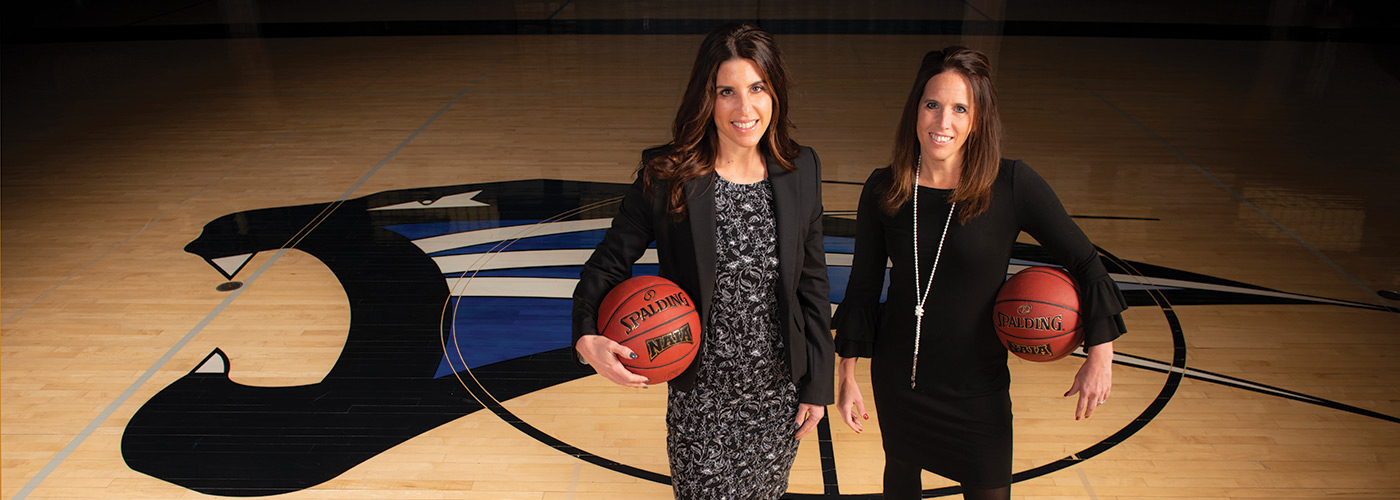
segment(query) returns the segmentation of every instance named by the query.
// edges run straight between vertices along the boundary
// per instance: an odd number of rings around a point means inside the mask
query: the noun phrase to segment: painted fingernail
[[[630,353],[629,358],[631,359],[635,359],[639,356],[634,352],[632,353]]]
[[[866,420],[870,419],[869,418],[868,414],[863,414],[863,418]]]

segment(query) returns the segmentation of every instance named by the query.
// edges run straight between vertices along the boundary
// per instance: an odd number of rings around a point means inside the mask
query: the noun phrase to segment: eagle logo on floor
[[[584,261],[600,241],[628,185],[554,180],[524,180],[505,182],[389,191],[343,201],[237,212],[212,220],[185,250],[203,258],[228,280],[238,276],[254,254],[296,249],[317,258],[336,274],[352,308],[352,321],[341,356],[320,383],[293,387],[254,387],[230,381],[231,360],[217,348],[187,374],[155,394],[131,418],[122,437],[121,453],[131,469],[202,493],[227,496],[267,496],[314,487],[395,446],[439,426],[478,411],[491,411],[529,436],[581,460],[647,480],[669,483],[668,476],[600,457],[550,436],[511,414],[498,402],[594,374],[570,361],[570,296]],[[1129,427],[1077,454],[1013,475],[1017,482],[1058,470],[1100,453],[1145,426],[1165,405],[1183,376],[1397,422],[1397,418],[1290,391],[1185,367],[1185,342],[1170,306],[1209,304],[1323,304],[1395,312],[1393,308],[1295,294],[1119,259],[1102,250],[1101,257],[1132,306],[1161,307],[1173,328],[1175,359],[1166,362],[1119,352],[1114,363],[1169,374],[1160,396]],[[833,304],[842,300],[854,245],[855,221],[830,214],[824,220]],[[1017,243],[1007,274],[1053,261],[1041,247]],[[833,469],[828,471],[825,494],[789,494],[789,498],[875,498],[879,495],[840,495]],[[656,254],[649,249],[634,268],[634,274],[656,274]],[[956,487],[925,491],[926,496],[956,493]],[[829,440],[829,423],[823,420],[818,433]],[[823,461],[831,460],[829,444],[822,449]]]

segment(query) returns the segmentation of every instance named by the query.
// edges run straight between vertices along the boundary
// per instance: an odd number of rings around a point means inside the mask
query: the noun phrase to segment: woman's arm
[[[803,196],[811,205],[807,215],[809,220],[803,250],[803,256],[797,292],[807,347],[807,367],[806,382],[799,390],[799,406],[796,422],[801,424],[794,437],[800,439],[812,431],[825,415],[825,405],[833,403],[833,343],[830,326],[831,307],[824,241],[824,212],[822,200],[820,159],[812,149],[805,149],[812,156],[812,166],[806,167],[809,186],[805,186]]]
[[[820,161],[815,152],[808,148],[804,148],[812,157],[811,165],[799,165],[805,172],[802,198],[806,200],[808,224],[803,245],[803,256],[799,271],[800,275],[796,292],[806,344],[807,369],[806,382],[799,390],[799,401],[806,404],[823,406],[834,402],[833,391],[834,346],[830,326],[831,310],[830,293],[824,244],[823,216]]]
[[[880,305],[879,301],[884,287],[886,265],[888,258],[882,221],[883,215],[879,207],[879,192],[889,169],[879,169],[872,173],[863,187],[857,209],[856,232],[852,263],[844,295],[834,317],[836,353],[843,357],[870,357],[873,353],[878,327]]]
[[[838,411],[846,425],[859,434],[864,429],[861,420],[868,420],[868,417],[859,385],[855,378],[855,374],[858,358],[841,357],[839,363],[837,374],[839,380]]]
[[[1126,307],[1126,301],[1099,259],[1096,248],[1068,215],[1048,183],[1023,163],[1017,162],[1014,173],[1017,217],[1021,227],[1049,251],[1074,279],[1080,293],[1081,327],[1085,329],[1085,350],[1088,355],[1065,396],[1079,395],[1075,413],[1076,420],[1089,417],[1099,405],[1106,401],[1112,385],[1112,340],[1125,332],[1120,314]]]
[[[648,200],[644,197],[639,173],[639,179],[628,189],[610,228],[585,264],[573,294],[572,327],[573,345],[578,362],[589,365],[611,382],[630,387],[645,387],[646,377],[632,373],[622,366],[618,356],[636,357],[631,350],[599,334],[597,323],[598,306],[609,290],[632,275],[632,266],[642,255],[654,239],[653,220]]]

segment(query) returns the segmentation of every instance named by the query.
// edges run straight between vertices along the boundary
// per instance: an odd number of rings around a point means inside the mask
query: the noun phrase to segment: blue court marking
[[[824,235],[823,240],[823,246],[826,253],[831,254],[853,254],[855,239],[851,237],[844,237]]]
[[[452,321],[453,328],[435,377],[444,377],[464,368],[474,368],[558,348],[568,347],[571,339],[571,299],[474,296],[453,298],[454,315]],[[563,245],[576,248],[591,248],[601,241],[602,229],[522,239],[511,243],[509,250],[542,249],[555,249]],[[578,279],[582,265],[487,270],[468,274],[473,277],[532,277]],[[829,266],[830,300],[834,303],[842,302],[850,273],[850,266]],[[850,252],[854,245],[854,238],[827,236],[824,240],[825,251],[833,254]],[[656,275],[660,270],[658,265],[633,265],[633,275]],[[886,269],[880,300],[884,301],[889,277]],[[460,274],[444,274],[445,278],[465,277]],[[451,251],[456,252],[485,245],[479,245]],[[423,232],[427,236],[437,235]]]
[[[540,223],[540,220],[463,220],[459,221],[389,225],[381,226],[413,240],[449,234],[504,227],[522,226]]]
[[[475,277],[522,277],[545,278],[559,278],[578,279],[584,266],[558,266],[523,268],[501,269],[488,270],[469,273],[468,276]],[[659,275],[659,265],[638,264],[633,266],[633,275]],[[460,273],[444,274],[444,278],[453,278],[464,277]]]
[[[848,283],[850,278],[851,270],[850,266],[828,266],[828,279],[830,288],[829,299],[834,304],[838,304],[844,301],[844,297]],[[887,267],[884,272],[884,279],[881,288],[881,293],[879,301],[883,303],[886,299],[887,291],[889,284],[889,270]]]
[[[435,377],[452,375],[454,368],[477,368],[498,362],[571,346],[571,299],[499,297],[453,297],[452,302],[454,310],[453,329]]]

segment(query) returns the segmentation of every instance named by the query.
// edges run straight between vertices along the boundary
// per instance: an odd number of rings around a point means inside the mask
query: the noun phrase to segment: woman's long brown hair
[[[952,71],[964,76],[971,86],[973,123],[963,150],[963,166],[958,184],[949,201],[958,203],[958,222],[963,225],[987,210],[991,200],[991,187],[998,174],[1001,155],[1002,129],[997,102],[996,90],[990,79],[990,67],[988,58],[980,52],[960,46],[951,46],[939,51],[930,51],[924,57],[902,113],[897,130],[892,157],[892,180],[880,197],[882,209],[891,216],[909,200],[916,182],[916,167],[921,149],[917,130],[919,106],[928,80],[945,71]]]
[[[799,146],[790,137],[791,125],[787,109],[788,73],[776,44],[770,34],[750,24],[731,23],[719,27],[708,35],[699,48],[682,101],[673,124],[672,141],[663,147],[660,154],[643,160],[639,168],[644,184],[648,189],[658,181],[668,184],[668,211],[678,222],[686,216],[685,182],[712,172],[717,151],[717,132],[713,118],[716,95],[716,76],[721,65],[731,59],[749,59],[756,63],[773,101],[772,119],[759,144],[760,151],[789,171],[796,169],[792,161],[799,153]]]

